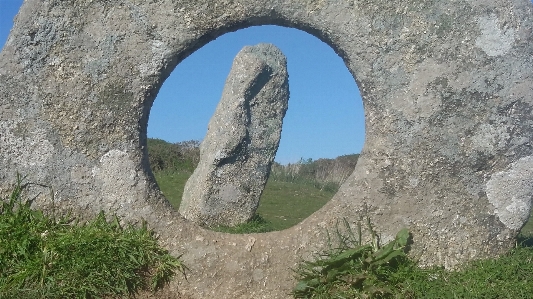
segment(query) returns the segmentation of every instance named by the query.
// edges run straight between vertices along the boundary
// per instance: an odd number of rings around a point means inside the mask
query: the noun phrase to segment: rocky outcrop
[[[200,161],[196,169],[186,184],[179,212],[186,218],[197,223],[208,226],[223,225],[231,226],[246,222],[253,217],[259,204],[259,200],[267,180],[280,141],[283,118],[287,110],[289,95],[286,59],[279,49],[270,44],[260,44],[255,46],[244,47],[236,56],[226,82],[221,99],[209,124],[207,134],[200,146]]]

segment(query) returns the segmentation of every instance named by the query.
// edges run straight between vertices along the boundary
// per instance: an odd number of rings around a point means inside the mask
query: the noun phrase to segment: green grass
[[[258,216],[250,223],[241,225],[233,229],[225,227],[212,228],[215,230],[236,233],[242,233],[263,232],[281,230],[294,226],[322,207],[336,192],[330,189],[321,190],[314,186],[312,182],[299,181],[295,182],[286,182],[269,179],[263,192],[257,212]],[[192,173],[182,171],[161,171],[155,173],[155,177],[162,192],[176,210],[179,208],[185,184]]]
[[[163,171],[155,172],[155,177],[160,189],[163,193],[165,197],[177,211],[178,211],[185,185],[192,172],[184,171]]]
[[[518,247],[498,259],[489,259],[472,262],[464,266],[463,270],[454,272],[445,270],[441,268],[421,269],[413,265],[398,274],[401,290],[405,294],[410,296],[406,298],[419,298],[438,299],[442,298],[495,299],[518,299],[533,298],[533,252],[533,247]]]
[[[311,183],[301,182],[297,183],[293,183],[274,180],[269,179],[263,192],[257,212],[262,218],[271,223],[274,230],[282,230],[294,226],[306,218],[319,209],[331,199],[336,192],[331,190],[321,190],[317,188]]]
[[[24,187],[19,180],[10,197],[2,200],[0,208],[0,298],[112,298],[127,297],[141,290],[156,290],[166,284],[178,272],[183,272],[185,268],[178,259],[159,246],[153,232],[149,231],[144,223],[139,227],[129,225],[124,227],[120,225],[117,216],[108,221],[103,213],[88,223],[76,223],[75,219],[64,217],[58,219],[47,215],[40,211],[30,209],[30,201],[24,199],[23,193]]]

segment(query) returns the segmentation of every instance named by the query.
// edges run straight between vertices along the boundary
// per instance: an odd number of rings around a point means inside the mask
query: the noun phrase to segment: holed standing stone
[[[209,124],[207,134],[200,147],[200,163],[186,184],[179,212],[187,219],[206,226],[223,225],[233,226],[247,221],[253,217],[258,207],[260,198],[268,177],[279,144],[283,121],[288,105],[289,94],[286,58],[278,48],[271,44],[259,44],[255,46],[246,46],[236,56],[226,81],[221,100]]]
[[[91,218],[101,211],[119,216],[124,222],[146,221],[173,255],[180,255],[191,271],[186,283],[171,283],[172,291],[194,298],[288,298],[296,282],[288,266],[329,248],[325,231],[335,231],[344,219],[356,227],[360,218],[368,216],[384,243],[393,239],[400,228],[408,227],[413,237],[410,253],[423,266],[442,265],[451,270],[470,260],[500,256],[516,244],[515,237],[530,215],[533,195],[533,33],[533,6],[530,0],[473,1],[469,0],[439,1],[402,0],[390,1],[241,0],[223,1],[202,0],[188,1],[81,1],[27,0],[23,4],[9,36],[0,53],[0,195],[8,196],[19,172],[29,184],[25,191],[34,208],[48,208],[56,215],[71,212]],[[201,46],[231,31],[274,23],[308,32],[328,44],[341,58],[359,86],[365,112],[365,142],[355,170],[329,202],[298,225],[281,232],[244,236],[211,232],[177,216],[163,197],[149,168],[146,146],[146,134],[150,110],[164,81],[177,65]],[[327,105],[336,105],[333,95]],[[55,191],[51,200],[49,186]]]

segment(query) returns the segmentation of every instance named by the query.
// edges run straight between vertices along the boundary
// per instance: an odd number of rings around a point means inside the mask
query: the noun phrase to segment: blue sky
[[[275,44],[287,57],[288,65],[290,97],[288,110],[284,120],[281,141],[275,160],[281,163],[297,162],[300,158],[333,158],[343,154],[359,153],[364,143],[364,116],[361,98],[355,82],[343,62],[330,47],[315,37],[300,30],[275,26],[258,26],[244,29],[223,35],[200,49],[180,63],[164,83],[151,110],[148,128],[148,137],[158,138],[173,142],[195,139],[200,141],[205,135],[208,123],[220,99],[223,87],[234,57],[243,46],[266,42]],[[0,0],[0,44],[2,48],[12,26],[12,21],[23,0]]]

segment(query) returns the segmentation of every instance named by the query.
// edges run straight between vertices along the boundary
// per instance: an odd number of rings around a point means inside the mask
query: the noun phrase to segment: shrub
[[[182,171],[193,172],[199,161],[199,146],[200,142],[194,140],[175,143],[170,143],[160,139],[148,138],[147,143],[149,160],[152,171],[156,172],[163,171]]]

